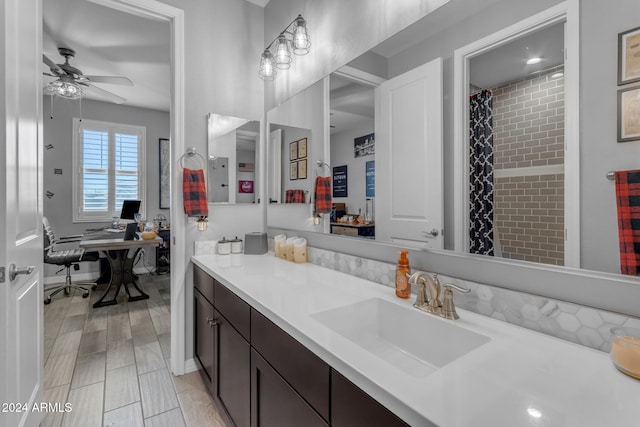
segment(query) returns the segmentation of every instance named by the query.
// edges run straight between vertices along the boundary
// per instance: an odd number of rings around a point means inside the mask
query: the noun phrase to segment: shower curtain
[[[490,90],[483,90],[470,97],[470,133],[469,137],[470,157],[470,222],[469,227],[470,253],[489,255],[494,256],[494,207],[493,122],[492,114],[493,104],[493,97]]]

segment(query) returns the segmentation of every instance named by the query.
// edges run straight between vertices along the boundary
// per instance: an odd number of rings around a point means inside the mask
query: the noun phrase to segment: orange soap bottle
[[[400,257],[397,263],[395,283],[396,291],[396,296],[400,298],[407,299],[411,296],[411,287],[407,276],[411,271],[409,265],[409,261],[407,257],[408,251],[406,250],[400,250]]]

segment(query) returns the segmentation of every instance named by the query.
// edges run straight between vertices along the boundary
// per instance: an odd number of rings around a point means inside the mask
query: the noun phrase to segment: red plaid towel
[[[616,193],[618,220],[621,270],[622,274],[633,275],[640,275],[640,170],[635,170],[631,171],[619,171],[615,172]]]
[[[316,179],[314,191],[315,209],[316,213],[330,213],[332,209],[332,202],[331,181],[331,177],[317,177]]]
[[[305,194],[304,190],[286,190],[285,204],[286,203],[305,203]]]
[[[202,169],[193,170],[185,168],[183,170],[183,200],[185,213],[190,217],[201,216],[208,216],[208,205],[204,172]]]

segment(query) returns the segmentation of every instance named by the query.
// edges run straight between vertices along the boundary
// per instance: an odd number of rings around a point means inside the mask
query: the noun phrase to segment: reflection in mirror
[[[469,63],[469,192],[468,228],[464,229],[467,244],[465,250],[472,253],[557,265],[565,265],[564,158],[565,115],[564,106],[564,21],[549,27],[535,31],[472,58]]]
[[[310,203],[309,187],[311,177],[308,172],[313,170],[309,161],[309,150],[311,146],[311,131],[307,129],[270,123],[269,128],[269,140],[268,159],[270,172],[268,197],[270,204],[285,203]]]
[[[260,122],[246,119],[220,115],[211,113],[208,120],[208,186],[209,192],[208,197],[209,203],[254,203],[259,202],[257,194],[258,183],[256,170],[257,158],[257,149],[260,138]]]
[[[333,195],[333,208],[330,220],[330,233],[335,234],[371,238],[375,238],[375,118],[375,107],[374,86],[362,83],[343,74],[333,73],[330,77],[330,146],[332,170],[326,173],[332,173],[335,189]]]

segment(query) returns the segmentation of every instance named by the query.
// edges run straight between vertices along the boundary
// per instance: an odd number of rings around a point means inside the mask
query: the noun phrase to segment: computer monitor
[[[124,200],[122,206],[120,218],[123,219],[128,219],[132,220],[135,219],[134,214],[138,213],[140,208],[141,200]]]

